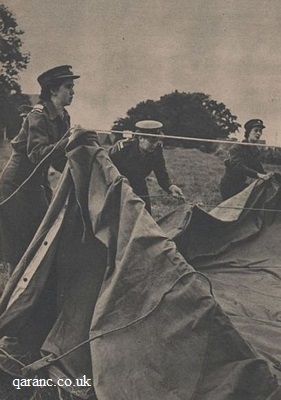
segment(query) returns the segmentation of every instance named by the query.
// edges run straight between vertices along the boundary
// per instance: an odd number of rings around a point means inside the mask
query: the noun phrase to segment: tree
[[[157,101],[149,100],[139,103],[136,107],[129,109],[125,118],[120,118],[114,122],[113,129],[120,130],[133,130],[136,122],[142,119],[155,119],[161,121],[164,126],[163,131],[167,134],[174,136],[214,139],[226,139],[230,133],[235,133],[241,125],[236,121],[237,117],[231,114],[230,110],[222,103],[212,100],[210,96],[203,93],[188,93],[176,91],[163,96]],[[200,142],[186,142],[183,144],[187,147],[200,147]],[[171,141],[175,144],[179,144],[179,141]],[[207,149],[211,146],[205,146]]]
[[[26,68],[30,57],[29,53],[22,54],[21,50],[22,42],[20,37],[24,32],[18,28],[16,20],[9,9],[5,6],[0,4],[0,57],[1,69],[0,82],[1,88],[5,90],[9,94],[13,91],[20,92],[20,86],[18,82],[18,78],[19,72]]]
[[[30,58],[29,53],[22,53],[21,51],[22,43],[21,36],[24,32],[18,28],[18,25],[15,18],[10,10],[2,4],[0,4],[0,65],[1,69],[0,74],[0,129],[4,127],[13,128],[10,130],[14,131],[18,125],[19,114],[16,107],[21,103],[29,101],[25,96],[21,94],[21,88],[18,80],[20,71],[25,70]],[[10,132],[12,137],[14,132]],[[16,98],[16,103],[13,102]]]

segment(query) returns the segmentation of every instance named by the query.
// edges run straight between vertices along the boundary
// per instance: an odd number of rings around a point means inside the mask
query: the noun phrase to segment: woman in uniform
[[[1,219],[0,238],[0,248],[4,261],[8,262],[12,271],[21,258],[34,235],[47,210],[52,195],[48,179],[48,170],[51,164],[55,169],[61,172],[66,164],[65,147],[68,142],[68,131],[70,127],[70,117],[64,107],[71,104],[74,93],[74,80],[80,76],[74,75],[69,64],[50,69],[39,76],[38,81],[41,87],[40,101],[28,114],[23,122],[20,132],[11,142],[13,150],[11,157],[3,171],[0,180],[0,215]]]
[[[248,178],[252,178],[256,179],[260,178],[266,180],[270,178],[274,173],[266,173],[261,162],[261,154],[258,146],[251,146],[234,144],[229,151],[229,157],[225,162],[225,173],[220,182],[220,189],[223,200],[225,200],[235,195],[245,189],[249,185]],[[256,144],[262,135],[262,131],[265,127],[262,120],[258,119],[251,119],[245,123],[244,128],[245,130],[243,142]]]

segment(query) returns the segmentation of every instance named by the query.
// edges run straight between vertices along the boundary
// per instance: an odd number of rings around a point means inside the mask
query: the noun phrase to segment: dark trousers
[[[22,257],[25,251],[29,245],[41,222],[49,206],[49,202],[44,186],[39,190],[34,191],[22,189],[9,199],[7,202],[0,206],[0,258],[10,264],[11,272],[12,272]],[[14,187],[3,185],[1,187],[2,200],[5,198],[17,188]]]
[[[147,211],[151,214],[151,203],[148,190],[146,183],[141,183],[143,184],[140,184],[132,186],[132,187],[134,191],[145,203],[145,207]]]

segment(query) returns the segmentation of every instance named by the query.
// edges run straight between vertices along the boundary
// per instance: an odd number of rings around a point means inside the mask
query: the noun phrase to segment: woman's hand
[[[91,145],[95,143],[99,145],[97,133],[96,132],[92,130],[88,130],[83,128],[79,125],[77,126],[76,126],[70,130],[70,135],[68,141],[67,149],[68,151],[79,145]]]
[[[175,185],[171,185],[169,188],[169,190],[173,197],[178,198],[180,198],[184,200],[185,199],[181,189],[177,186]]]

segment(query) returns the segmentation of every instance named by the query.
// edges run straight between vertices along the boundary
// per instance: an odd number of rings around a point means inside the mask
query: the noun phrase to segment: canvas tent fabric
[[[117,140],[117,135],[112,133],[105,133],[99,132],[98,135],[99,142],[102,146],[107,145],[112,146]],[[122,136],[122,132],[120,132],[121,137]]]
[[[208,213],[198,207],[191,208],[182,205],[174,212],[164,217],[159,224],[169,237],[175,241],[179,250],[186,260],[191,263],[196,270],[203,272],[211,280],[215,296],[221,307],[226,312],[234,326],[251,345],[260,356],[268,360],[270,366],[279,366],[279,370],[273,369],[280,379],[281,353],[281,313],[280,309],[281,291],[281,253],[280,240],[281,218],[281,176],[276,174],[270,181],[256,181],[241,193],[222,203],[216,208]]]
[[[25,364],[51,353],[58,357],[83,342],[87,343],[40,371],[54,378],[65,376],[74,379],[85,375],[93,380],[93,388],[73,387],[62,389],[61,398],[69,398],[69,390],[78,399],[119,400],[276,400],[281,398],[280,386],[267,361],[252,348],[235,327],[211,293],[209,280],[195,271],[178,251],[175,245],[146,211],[143,203],[132,191],[126,180],[120,176],[103,149],[95,144],[91,146],[79,146],[68,151],[68,164],[53,202],[30,246],[8,282],[0,304],[0,334],[2,338],[0,346],[0,368],[9,374],[20,375],[22,370],[7,354],[18,355]]]

